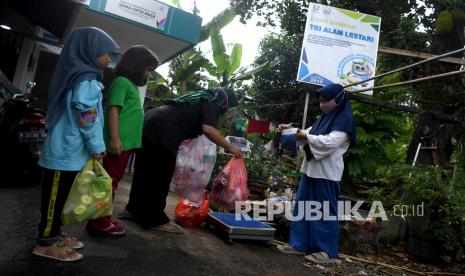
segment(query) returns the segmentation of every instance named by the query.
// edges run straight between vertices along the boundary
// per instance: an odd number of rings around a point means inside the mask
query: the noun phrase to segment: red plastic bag
[[[209,208],[209,196],[208,191],[205,190],[204,192],[202,201],[200,207],[196,207],[196,204],[185,198],[181,198],[179,202],[176,207],[175,214],[175,219],[178,223],[184,227],[193,228],[198,227],[204,223],[208,214]]]
[[[212,198],[217,204],[225,207],[231,210],[234,208],[236,201],[244,201],[248,198],[249,192],[247,185],[247,172],[243,158],[237,158],[233,157],[225,166],[223,169],[214,180],[212,187]]]

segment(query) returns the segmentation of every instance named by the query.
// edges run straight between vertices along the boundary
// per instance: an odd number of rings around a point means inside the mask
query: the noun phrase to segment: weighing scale
[[[274,240],[274,234],[276,230],[272,227],[262,222],[256,220],[248,219],[241,215],[238,221],[235,214],[226,213],[210,212],[207,217],[206,222],[209,225],[220,231],[228,237],[228,243],[233,243],[233,239],[239,239],[256,240],[261,241],[270,242]]]

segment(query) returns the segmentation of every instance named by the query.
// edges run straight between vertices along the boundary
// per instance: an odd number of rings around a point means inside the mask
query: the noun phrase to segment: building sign
[[[365,14],[318,4],[311,2],[308,11],[303,43],[297,78],[298,81],[319,85],[326,85],[330,83],[338,83],[346,85],[371,78],[375,75],[381,18],[379,17]],[[374,80],[354,86],[347,89],[354,91],[373,86]]]
[[[139,23],[144,25],[164,31],[166,21],[169,9],[168,5],[152,0],[107,0],[105,11],[112,14],[117,15],[122,17]]]

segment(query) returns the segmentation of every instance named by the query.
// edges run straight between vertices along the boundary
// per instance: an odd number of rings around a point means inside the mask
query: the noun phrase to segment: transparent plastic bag
[[[199,207],[195,206],[195,204],[189,200],[182,197],[176,207],[175,215],[175,219],[178,223],[184,227],[198,227],[202,225],[206,219],[208,214],[209,208],[209,196],[208,191],[205,190],[203,193],[203,198],[201,203]]]
[[[237,158],[233,157],[225,166],[223,169],[214,180],[212,187],[212,198],[218,205],[226,207],[230,210],[234,209],[235,201],[244,201],[248,198],[249,192],[247,185],[247,172],[243,158]]]
[[[202,195],[210,179],[216,159],[216,145],[208,139],[205,135],[202,135],[197,138],[191,140],[187,140],[182,143],[179,148],[176,163],[176,167],[171,182],[171,186],[174,187],[174,191],[182,197],[191,200],[198,208],[202,200]]]
[[[76,223],[95,219],[101,217],[112,215],[113,208],[112,205],[112,179],[97,160],[90,159],[76,177],[64,205],[62,215],[62,221],[64,225],[68,225]]]

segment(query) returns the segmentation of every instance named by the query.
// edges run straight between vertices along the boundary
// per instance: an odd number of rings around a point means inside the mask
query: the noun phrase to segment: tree
[[[155,81],[156,85],[161,84],[167,84],[171,90],[176,92],[178,96],[192,90],[200,90],[199,82],[201,78],[199,71],[203,64],[207,63],[209,61],[203,57],[201,51],[195,49],[191,49],[173,59],[169,65],[170,70],[168,77],[171,81],[169,82],[159,75],[156,76]],[[171,0],[172,4],[178,8],[181,8],[181,0]],[[194,1],[193,14],[197,15],[199,12]],[[172,93],[168,93],[170,96]]]
[[[279,94],[271,93],[261,96],[259,91],[272,91],[276,89],[292,88],[296,90],[302,90],[304,86],[294,80],[297,69],[308,6],[311,1],[301,0],[286,0],[276,1],[254,0],[232,0],[231,3],[244,22],[254,15],[261,16],[261,25],[279,26],[282,31],[281,36],[274,41],[268,38],[263,48],[263,59],[267,56],[270,48],[277,53],[284,52],[285,59],[287,64],[281,66],[279,71],[269,72],[261,84],[259,76],[255,81],[257,90],[255,96],[258,101],[262,100],[262,104],[269,99],[271,104],[289,102],[288,98],[281,96],[291,94],[284,92]],[[404,33],[415,34],[416,25],[412,24],[417,18],[409,14],[410,10],[417,5],[413,1],[403,0],[388,1],[370,0],[366,1],[317,1],[322,4],[329,4],[340,7],[380,16],[383,18],[382,29],[382,41],[387,47],[408,42],[412,44],[404,49],[415,50],[425,47],[426,39],[420,35],[416,35],[407,41]],[[412,60],[410,59],[381,55],[379,62],[383,71],[390,70]],[[267,115],[274,113],[289,114],[296,108],[279,106],[273,113],[273,107],[269,108]],[[296,120],[298,116],[285,115],[283,120]],[[391,94],[391,99],[405,99],[403,95],[398,96]],[[314,87],[305,87],[305,90],[314,90]],[[301,94],[292,94],[298,100]],[[402,79],[404,75],[397,75],[397,79]],[[278,44],[278,47],[274,47],[270,44]],[[281,83],[277,83],[276,79],[280,79]],[[285,87],[279,85],[286,83]],[[375,97],[384,93],[380,92]],[[276,119],[282,119],[278,115]],[[315,115],[310,112],[310,116]]]
[[[203,72],[208,71],[214,74],[217,73],[209,61],[200,50],[192,49],[176,58],[171,61],[170,66],[169,78],[171,79],[169,86],[176,91],[179,96],[189,91],[196,91],[204,89],[200,81],[209,81],[210,79]],[[228,8],[213,18],[212,20],[202,27],[199,42],[204,41],[210,38],[217,41],[219,35],[221,37],[220,30],[231,22],[236,15],[232,8]],[[215,61],[223,59],[224,61],[222,65],[225,66],[226,60],[226,56],[222,56],[220,57],[215,57]],[[178,0],[174,1],[172,2],[179,7],[180,1]],[[194,7],[194,14],[198,13],[197,7]],[[212,86],[217,86],[219,82],[211,83]],[[241,48],[239,53],[235,54],[240,58],[241,54]],[[237,58],[232,61],[237,62]]]
[[[418,4],[414,1],[403,0],[387,1],[376,0],[358,1],[317,1],[320,3],[358,11],[382,17],[381,45],[396,47],[404,49],[441,54],[464,46],[464,26],[465,18],[463,1],[455,0],[432,0],[422,1],[423,5]],[[461,143],[461,130],[464,114],[464,98],[461,87],[463,82],[459,76],[432,81],[400,90],[399,96],[392,96],[391,100],[421,108],[424,112],[418,116],[414,134],[408,152],[408,161],[412,160],[419,142],[429,145],[434,145],[438,147],[438,153],[435,157],[431,152],[423,151],[424,154],[420,155],[419,162],[425,164],[439,164],[444,168],[448,166],[456,144]],[[310,1],[298,0],[267,1],[263,0],[233,0],[232,3],[243,21],[254,15],[263,15],[262,25],[279,25],[285,35],[299,35],[303,34],[306,11]],[[459,66],[436,62],[427,66],[419,67],[396,75],[396,80],[405,80],[435,74],[458,70]],[[397,68],[417,60],[409,58],[380,54],[378,70],[382,72]],[[443,114],[455,116],[460,123],[456,123],[440,119],[433,114]],[[387,92],[376,92],[374,97],[379,97]],[[419,32],[417,27],[421,24],[425,31]],[[433,9],[433,15],[427,14]],[[457,57],[464,56],[458,53]],[[443,134],[438,137],[437,133]]]
[[[408,153],[409,161],[414,158],[419,143],[429,147],[437,147],[437,150],[422,151],[419,156],[418,163],[425,164],[439,165],[443,168],[449,167],[454,150],[458,144],[462,144],[465,109],[465,96],[463,92],[463,77],[451,77],[418,85],[417,89],[421,91],[418,97],[418,104],[425,112],[419,115]],[[465,47],[464,31],[465,23],[465,3],[461,1],[449,0],[451,1],[424,1],[426,6],[434,11],[431,17],[422,19],[428,32],[432,33],[430,52],[436,54],[441,54]],[[459,70],[461,66],[436,62],[416,72],[416,76],[431,75]],[[457,122],[445,121],[437,117],[432,112],[451,115],[457,118]],[[463,53],[455,55],[459,58],[463,57]]]
[[[305,91],[313,88],[296,81],[296,77],[300,52],[300,47],[301,39],[295,36],[291,37],[283,35],[280,36],[268,36],[260,43],[259,56],[255,62],[262,63],[271,61],[279,56],[282,61],[271,69],[258,73],[254,76],[250,91],[247,95],[249,109],[253,110],[259,117],[267,119],[276,123],[285,122],[293,122],[297,123],[302,121],[304,107]],[[315,107],[317,101],[316,97],[311,97],[310,110],[310,116],[316,115],[318,111]]]
[[[171,79],[170,88],[176,88],[177,94],[182,94],[188,91],[193,91],[222,86],[227,86],[239,81],[250,79],[256,73],[260,71],[267,70],[279,61],[279,59],[275,59],[269,62],[240,68],[242,56],[242,44],[234,43],[230,54],[222,38],[221,29],[230,23],[236,16],[234,9],[230,7],[220,13],[204,26],[202,26],[199,42],[205,41],[210,38],[213,56],[213,64],[208,60],[200,50],[192,49],[180,56],[174,59],[170,64],[170,69],[169,78]],[[207,82],[206,87],[200,82]]]
[[[242,18],[245,19],[255,13],[266,13],[265,24],[280,24],[282,35],[266,37],[261,43],[259,60],[269,60],[271,56],[278,55],[283,56],[286,61],[269,71],[256,75],[252,85],[253,91],[251,104],[259,115],[276,122],[301,122],[303,114],[305,91],[313,91],[317,88],[297,82],[296,75],[307,11],[309,1],[288,1],[270,2],[258,1],[233,1],[233,5],[241,11]],[[358,136],[357,147],[350,149],[346,157],[347,168],[346,173],[346,180],[356,181],[374,179],[376,170],[379,164],[388,165],[405,159],[406,146],[412,127],[412,115],[387,109],[354,103],[354,112],[357,122]],[[416,25],[412,22],[417,22],[421,19],[407,13],[412,7],[409,1],[395,1],[396,6],[383,4],[379,1],[331,1],[333,5],[370,14],[383,15],[382,33],[382,42],[387,46],[404,44],[406,49],[413,50],[423,49],[427,44],[428,36],[415,31]],[[386,100],[406,104],[417,105],[413,96],[416,92],[412,87],[402,87],[386,91],[375,92],[373,97],[380,100]],[[380,55],[378,66],[383,71],[388,71],[408,63],[413,59],[402,57]],[[378,85],[400,81],[409,78],[410,72],[391,75],[379,80]],[[315,97],[310,97],[308,117],[313,118],[319,114]],[[405,39],[405,33],[412,35]],[[308,119],[308,123],[313,123],[313,119]],[[273,18],[272,14],[280,14]]]
[[[419,84],[374,92],[373,99],[408,105],[414,110],[422,110],[416,118],[413,132],[414,116],[401,112],[364,104],[353,103],[354,112],[357,122],[357,146],[349,150],[345,158],[346,172],[343,188],[359,192],[361,187],[350,184],[350,180],[368,180],[363,187],[368,187],[370,194],[377,193],[384,202],[389,200],[411,205],[425,202],[426,208],[421,224],[413,218],[409,222],[410,232],[428,241],[429,245],[442,244],[442,250],[438,252],[450,254],[458,261],[462,259],[465,243],[464,238],[463,205],[464,199],[463,170],[457,169],[448,174],[446,170],[452,158],[458,158],[461,165],[465,168],[465,156],[462,151],[463,145],[465,113],[464,109],[465,95],[463,88],[464,83],[460,76],[426,82]],[[318,1],[318,2],[382,17],[381,45],[409,50],[441,54],[464,47],[465,4],[463,0],[432,0],[412,1],[404,0],[384,1],[380,0],[352,1],[332,1]],[[233,4],[244,21],[256,14],[264,16],[262,23],[279,25],[283,31],[282,35],[288,37],[299,36],[303,31],[306,9],[309,1],[295,0],[267,1],[263,0],[232,0]],[[438,62],[428,64],[388,76],[378,80],[376,84],[385,84],[458,70],[459,66]],[[377,68],[378,72],[384,72],[410,64],[419,60],[399,56],[380,54]],[[436,146],[438,151],[423,150],[416,164],[429,165],[414,168],[410,165],[419,142],[427,146]],[[270,74],[259,81],[263,85],[274,80],[275,75]],[[463,53],[455,56],[462,59]],[[356,193],[361,197],[367,194]],[[295,75],[289,74],[289,80]],[[431,164],[440,165],[432,168]]]
[[[417,6],[416,1],[404,0],[393,0],[389,1],[379,0],[352,1],[338,0],[322,0],[318,1],[300,0],[281,0],[277,1],[257,0],[231,0],[231,5],[235,8],[237,13],[243,22],[253,17],[251,16],[258,15],[261,19],[260,24],[264,25],[279,26],[285,35],[295,35],[304,33],[307,10],[310,2],[317,2],[321,4],[344,8],[370,14],[379,16],[383,18],[381,26],[383,32],[388,32],[397,28],[401,19],[400,15],[408,13]]]

